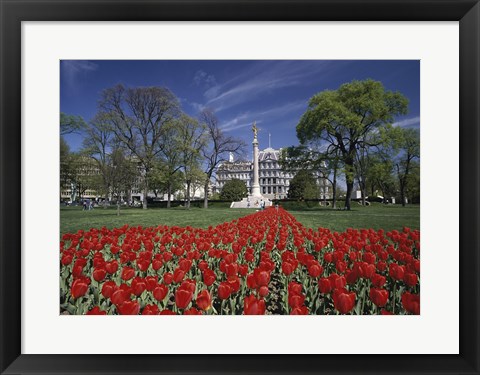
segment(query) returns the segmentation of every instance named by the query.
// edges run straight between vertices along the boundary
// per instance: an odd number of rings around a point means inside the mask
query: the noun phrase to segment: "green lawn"
[[[132,226],[140,225],[145,226],[168,225],[201,227],[205,228],[210,225],[214,226],[223,222],[229,221],[254,212],[254,209],[209,208],[209,209],[194,208],[187,210],[180,208],[165,209],[161,208],[144,210],[133,208],[122,209],[120,217],[116,213],[116,209],[112,208],[105,209],[99,208],[89,211],[82,211],[82,207],[61,207],[60,212],[61,234],[78,231],[80,229],[100,228],[104,225],[108,228],[120,227],[126,223]],[[401,230],[405,225],[414,229],[420,229],[420,207],[416,205],[402,207],[398,205],[392,206],[387,206],[380,204],[375,204],[369,207],[353,206],[352,211],[334,210],[327,208],[320,208],[300,210],[289,210],[304,226],[314,228],[325,227],[335,231],[343,231],[348,228],[369,228],[390,230],[394,229]]]

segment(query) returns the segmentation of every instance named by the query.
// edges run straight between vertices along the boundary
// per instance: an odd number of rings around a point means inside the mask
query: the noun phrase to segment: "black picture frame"
[[[479,206],[480,157],[479,153],[480,97],[480,5],[477,0],[335,0],[229,0],[125,0],[121,1],[69,0],[0,0],[1,23],[0,160],[0,247],[0,370],[2,374],[69,373],[101,374],[114,373],[208,374],[331,373],[479,374],[480,304],[478,218],[480,213]],[[451,197],[452,205],[458,201],[460,212],[460,355],[121,355],[21,355],[21,205],[18,193],[22,191],[21,176],[21,21],[150,21],[154,20],[268,21],[460,21],[460,193]]]

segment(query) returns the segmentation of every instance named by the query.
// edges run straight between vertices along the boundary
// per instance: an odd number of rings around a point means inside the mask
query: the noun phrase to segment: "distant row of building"
[[[263,196],[270,199],[282,199],[287,197],[291,179],[295,176],[295,172],[289,171],[285,171],[281,168],[280,161],[281,149],[274,149],[270,147],[259,152],[259,177],[260,191]],[[216,180],[210,187],[208,194],[220,192],[227,181],[234,179],[238,179],[244,181],[250,193],[253,180],[253,162],[244,160],[235,160],[231,154],[229,160],[221,164],[216,171]],[[135,201],[140,202],[144,199],[140,178],[133,184],[131,191],[126,192],[122,200],[130,203]],[[317,176],[317,181],[319,188],[319,199],[330,199],[332,195],[331,185],[322,176]],[[73,201],[77,199],[79,192],[73,184],[65,184],[61,190],[61,201]],[[97,200],[102,198],[94,189],[88,189],[81,192],[81,198]],[[199,186],[191,191],[191,199],[199,199],[204,197],[203,187]],[[98,168],[93,165],[88,168],[88,174],[99,173]],[[184,191],[177,191],[172,198],[184,197]],[[153,191],[148,193],[148,198],[159,198]],[[168,197],[161,195],[160,199],[166,200]]]

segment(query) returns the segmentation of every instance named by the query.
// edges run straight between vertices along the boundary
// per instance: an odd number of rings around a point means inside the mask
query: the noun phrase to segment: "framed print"
[[[20,2],[2,0],[1,177],[1,337],[0,368],[2,373],[268,373],[479,373],[478,140],[480,4],[474,0],[297,2],[136,2],[46,1]],[[195,161],[207,152],[209,123],[215,134],[228,134],[227,146],[212,167],[215,179]],[[111,139],[103,159],[98,136],[103,130]],[[355,224],[340,221],[351,211],[358,216]],[[361,133],[352,123],[371,120]],[[371,105],[363,116],[356,110]],[[420,226],[423,241],[420,262]],[[198,143],[181,143],[187,138]],[[58,118],[62,137],[59,143]]]

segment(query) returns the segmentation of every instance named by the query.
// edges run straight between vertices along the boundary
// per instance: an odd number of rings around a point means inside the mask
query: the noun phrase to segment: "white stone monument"
[[[254,138],[252,143],[253,147],[253,179],[251,195],[252,198],[263,198],[260,191],[259,178],[259,164],[258,157],[259,151],[258,147],[259,143],[257,137],[258,129],[256,126],[256,122],[253,123],[252,129],[254,134]]]
[[[251,192],[248,197],[238,202],[232,202],[231,208],[255,208],[260,209],[263,203],[266,207],[271,205],[272,203],[270,200],[263,197],[260,191],[259,178],[259,162],[258,158],[259,154],[259,143],[257,137],[258,129],[256,126],[256,122],[253,123],[252,130],[254,134],[254,138],[252,143],[253,147],[253,179],[252,188]]]

